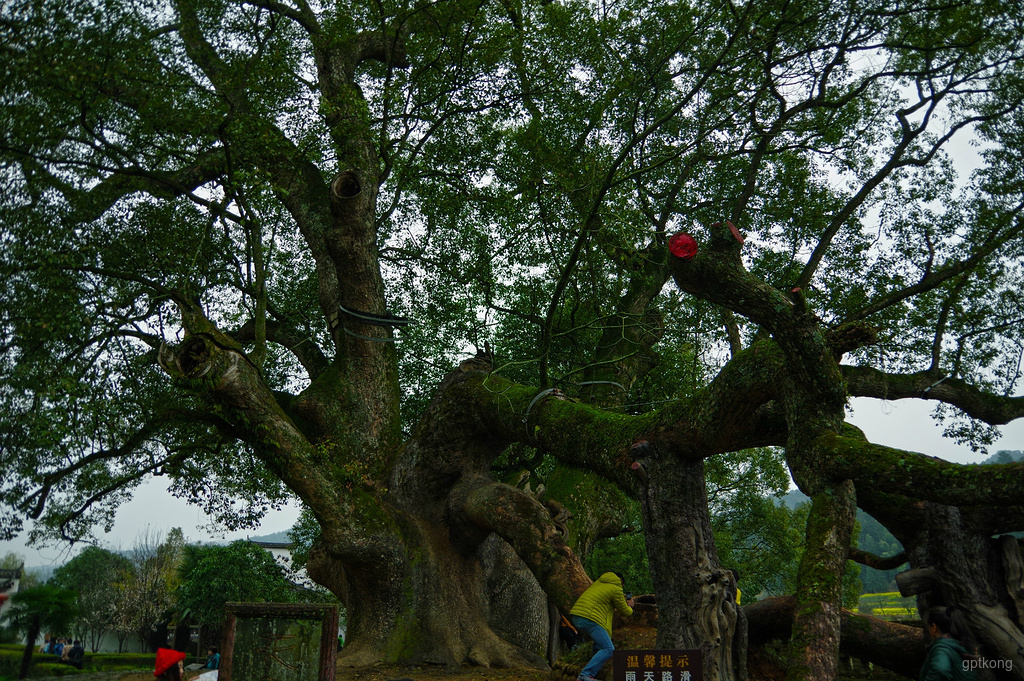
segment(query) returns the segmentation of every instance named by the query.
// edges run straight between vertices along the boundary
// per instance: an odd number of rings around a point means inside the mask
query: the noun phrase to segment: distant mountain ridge
[[[252,542],[273,543],[289,543],[293,540],[289,537],[289,531],[286,530],[265,535],[248,537],[248,540]]]

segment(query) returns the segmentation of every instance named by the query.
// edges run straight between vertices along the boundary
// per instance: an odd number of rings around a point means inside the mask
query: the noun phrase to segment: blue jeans
[[[591,620],[575,615],[571,615],[572,621],[577,630],[586,633],[592,640],[595,651],[593,656],[578,677],[596,677],[604,665],[612,656],[614,646],[608,633],[601,625]]]

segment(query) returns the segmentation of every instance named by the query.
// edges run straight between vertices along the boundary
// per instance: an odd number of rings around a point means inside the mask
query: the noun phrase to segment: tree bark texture
[[[964,613],[970,636],[969,647],[976,646],[984,658],[1009,662],[1010,669],[999,671],[1003,678],[1024,679],[1024,635],[1022,631],[1020,613],[1013,599],[1020,587],[1020,555],[1015,538],[993,538],[987,527],[968,510],[928,502],[919,505],[911,523],[894,525],[910,559],[911,570],[898,576],[898,583],[905,596],[917,595],[919,609],[923,614],[932,606],[954,606]]]
[[[789,679],[820,678],[831,678],[838,674],[837,668],[840,646],[840,620],[842,596],[842,578],[852,535],[856,509],[852,482],[846,483],[824,491],[813,499],[807,526],[807,544],[799,566],[798,579],[797,607],[794,620]]]
[[[736,678],[734,651],[736,645],[738,608],[735,602],[735,585],[732,573],[719,564],[709,517],[703,460],[699,458],[686,463],[675,461],[665,462],[652,447],[636,461],[643,467],[647,481],[640,493],[652,579],[659,601],[658,648],[702,649],[704,653],[704,674],[706,679],[726,681]]]

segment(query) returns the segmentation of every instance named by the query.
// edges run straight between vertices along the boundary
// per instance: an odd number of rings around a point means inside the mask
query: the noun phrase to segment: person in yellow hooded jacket
[[[624,616],[632,615],[633,599],[624,593],[622,575],[614,572],[606,572],[599,577],[578,599],[570,611],[572,621],[577,630],[586,633],[593,641],[595,650],[594,655],[578,676],[578,681],[596,681],[596,676],[607,661],[611,658],[614,647],[611,639],[613,614],[616,609]]]

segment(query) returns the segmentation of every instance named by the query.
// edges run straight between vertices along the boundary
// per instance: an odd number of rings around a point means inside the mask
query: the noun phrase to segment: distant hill
[[[809,497],[798,489],[794,489],[781,497],[782,503],[792,511],[805,502],[810,501]]]
[[[1018,462],[1024,459],[1024,451],[1016,450],[1001,450],[981,463],[982,465],[993,464],[1001,464]]]
[[[862,510],[858,509],[857,520],[860,525],[857,547],[880,556],[889,556],[899,554],[903,549],[898,540],[881,524]],[[894,587],[895,574],[905,568],[881,571],[862,565],[861,572],[862,593],[890,592]],[[809,497],[798,490],[792,490],[781,498],[782,503],[791,510],[806,502],[811,501]]]
[[[291,541],[290,537],[288,535],[288,531],[282,531],[265,535],[248,537],[248,540],[254,542],[279,543],[287,543]]]

